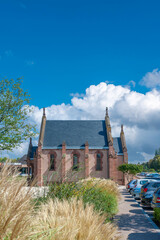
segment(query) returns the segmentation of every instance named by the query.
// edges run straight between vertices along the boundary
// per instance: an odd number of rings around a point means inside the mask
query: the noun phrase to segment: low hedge
[[[157,223],[160,224],[160,208],[154,208],[154,218]]]
[[[83,195],[82,198],[85,205],[88,203],[93,204],[95,210],[104,214],[106,214],[107,217],[106,220],[111,220],[115,214],[116,214],[118,209],[117,204],[118,206],[116,197],[112,194],[107,193],[107,192],[102,190],[98,188],[93,187],[91,188],[86,190]]]
[[[91,184],[91,180],[86,183],[80,182],[74,183],[76,182],[68,183],[63,183],[59,184],[55,183],[50,186],[50,190],[48,196],[48,197],[53,199],[57,198],[61,200],[66,199],[68,200],[74,197],[78,199],[82,198],[83,200],[84,205],[86,205],[86,203],[89,203],[94,205],[94,209],[99,212],[106,215],[106,220],[111,220],[118,210],[118,205],[117,196],[114,194],[109,192],[105,189],[100,187],[96,184],[95,185]]]

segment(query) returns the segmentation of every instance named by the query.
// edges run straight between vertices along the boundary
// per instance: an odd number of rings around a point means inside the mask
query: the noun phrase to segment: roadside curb
[[[152,225],[156,230],[157,228],[159,235],[160,233],[160,229],[153,221],[149,216],[140,205],[136,200],[132,197],[139,207],[139,209],[140,207],[143,213]]]

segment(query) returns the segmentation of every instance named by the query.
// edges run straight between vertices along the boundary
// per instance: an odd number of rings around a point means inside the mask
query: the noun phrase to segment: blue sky
[[[159,15],[160,5],[160,1],[148,1],[138,0],[132,1],[126,0],[84,1],[38,0],[0,0],[0,7],[1,11],[0,18],[0,27],[1,31],[0,44],[0,77],[17,78],[23,76],[24,80],[23,86],[31,95],[32,99],[31,103],[40,107],[49,106],[52,104],[69,103],[71,98],[70,93],[84,93],[85,89],[92,84],[97,84],[103,81],[108,81],[117,85],[125,85],[132,80],[138,83],[145,73],[159,67],[160,59],[160,19]],[[136,91],[145,92],[146,88],[136,84]]]
[[[130,162],[146,161],[153,157],[155,149],[160,147],[160,70],[160,13],[160,0],[104,0],[67,1],[57,0],[0,0],[0,78],[15,78],[23,77],[23,88],[31,94],[31,105],[33,105],[33,113],[30,117],[30,121],[37,124],[37,130],[39,131],[42,113],[42,107],[46,107],[47,119],[104,119],[105,107],[108,106],[111,120],[113,136],[119,136],[121,123],[123,123],[126,136]],[[18,150],[14,150],[14,156],[18,157],[27,152],[28,142],[23,144]]]

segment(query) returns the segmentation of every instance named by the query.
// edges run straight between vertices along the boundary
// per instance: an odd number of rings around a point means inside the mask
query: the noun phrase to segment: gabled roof
[[[46,123],[44,136],[43,143],[43,149],[55,149],[60,148],[62,147],[62,143],[65,142],[66,144],[66,148],[71,149],[83,149],[85,146],[86,141],[88,141],[89,147],[89,148],[98,149],[103,149],[108,148],[107,135],[106,130],[105,121],[99,120],[47,120]]]

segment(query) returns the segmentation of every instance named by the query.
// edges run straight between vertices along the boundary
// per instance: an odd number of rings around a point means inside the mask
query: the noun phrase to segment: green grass
[[[154,208],[154,217],[155,221],[159,224],[157,225],[160,225],[160,208]]]

